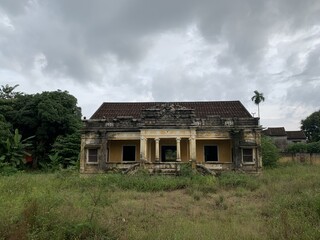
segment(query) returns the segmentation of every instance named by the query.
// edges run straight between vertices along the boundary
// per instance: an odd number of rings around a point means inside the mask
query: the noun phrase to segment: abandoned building
[[[106,102],[102,104],[90,119],[83,120],[84,125],[82,131],[81,142],[80,173],[99,173],[113,171],[129,172],[142,166],[151,173],[164,173],[168,171],[176,171],[184,163],[190,163],[199,170],[217,171],[236,170],[255,173],[260,171],[262,167],[260,143],[261,139],[261,128],[258,118],[253,118],[240,101],[201,101],[197,102],[134,102],[120,103]]]
[[[284,127],[270,127],[262,131],[262,134],[271,138],[274,143],[281,152],[284,152],[287,148],[289,144],[296,143],[306,143],[307,138],[306,137],[305,133],[301,130],[293,131],[286,131]]]

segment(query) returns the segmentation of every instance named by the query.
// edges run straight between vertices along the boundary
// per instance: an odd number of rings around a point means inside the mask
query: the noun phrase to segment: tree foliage
[[[2,146],[3,147],[5,147],[1,143],[5,142],[7,138],[9,138],[12,134],[10,130],[11,130],[11,125],[10,123],[6,121],[5,117],[1,114],[0,115],[0,153],[3,152]]]
[[[63,167],[66,167],[72,165],[76,165],[78,160],[79,160],[80,146],[81,138],[80,133],[81,132],[77,131],[72,134],[70,134],[65,136],[61,136],[61,135],[57,137],[53,145],[51,152],[55,155],[59,156],[61,159],[60,163],[61,163]]]
[[[1,164],[7,164],[14,168],[20,169],[24,167],[25,160],[25,156],[30,155],[26,150],[28,150],[26,149],[32,145],[28,142],[32,137],[27,138],[23,140],[22,139],[22,135],[20,135],[18,129],[16,129],[14,134],[12,136],[8,137],[5,143],[5,148],[1,155]]]
[[[23,95],[23,93],[15,91],[15,89],[19,86],[18,84],[14,86],[13,87],[8,85],[7,83],[4,87],[4,85],[1,85],[0,92],[0,99],[13,99],[20,95]]]
[[[292,153],[311,153],[309,154],[316,153],[320,153],[320,141],[316,142],[306,143],[294,143],[289,145],[287,149],[287,152]]]
[[[261,93],[256,90],[254,92],[255,95],[250,99],[258,106],[258,116],[260,119],[260,110],[259,106],[262,101],[265,101],[265,99],[263,95],[263,93]]]
[[[34,165],[36,166],[39,161],[46,162],[50,161],[48,156],[54,143],[58,136],[63,137],[78,131],[81,125],[81,111],[77,106],[77,99],[64,90],[64,92],[59,90],[60,91],[37,93],[39,94],[20,96],[15,103],[14,110],[11,116],[15,127],[21,130],[22,134],[26,137],[35,135],[34,144]]]
[[[273,167],[277,166],[278,161],[280,157],[279,151],[278,149],[269,137],[263,136],[261,140],[262,156],[263,166],[266,167]]]
[[[15,93],[14,89],[18,86],[10,87],[7,85],[0,90],[0,108],[2,115],[0,113],[0,150],[5,148],[7,139],[8,137],[13,136],[12,129],[19,129],[20,141],[33,136],[31,150],[33,163],[34,167],[38,167],[38,163],[46,164],[50,164],[51,160],[49,156],[53,149],[53,154],[57,154],[63,165],[66,166],[72,161],[77,160],[79,154],[80,144],[80,137],[79,130],[81,126],[81,111],[77,104],[77,99],[66,91],[61,91],[45,92],[34,94],[29,94]]]
[[[301,127],[301,128],[305,133],[307,137],[309,142],[315,142],[320,141],[320,110],[313,113],[305,119],[301,121],[302,126]]]

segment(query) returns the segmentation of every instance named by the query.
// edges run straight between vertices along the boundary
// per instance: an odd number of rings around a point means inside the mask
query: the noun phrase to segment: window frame
[[[203,148],[203,152],[204,162],[207,163],[218,163],[219,161],[219,149],[218,145],[214,145],[212,144],[210,145],[204,145]],[[206,161],[206,147],[216,147],[217,160],[216,161],[210,160],[212,161]]]
[[[100,149],[99,147],[93,146],[88,146],[90,147],[86,147],[86,163],[88,164],[97,165],[99,163]],[[92,162],[94,161],[89,161],[89,151],[92,150],[96,150],[96,161]]]
[[[126,162],[130,163],[132,162],[136,162],[137,160],[137,155],[136,157],[137,153],[137,146],[134,144],[129,144],[127,145],[122,145],[121,157],[121,161],[126,163]],[[124,160],[124,147],[134,147],[134,160]]]
[[[177,161],[177,146],[175,145],[161,145],[161,157],[160,155],[161,162],[168,163],[178,162]],[[176,158],[172,161],[167,161],[164,159],[166,159],[165,155],[165,151],[163,151],[163,148],[167,148],[170,147],[175,148],[175,152]]]
[[[241,149],[242,159],[242,163],[245,164],[254,164],[255,162],[255,154],[254,152],[255,148],[243,148]],[[253,161],[246,161],[244,160],[246,156],[247,157],[250,155],[245,155],[244,152],[244,150],[251,150],[251,160]]]

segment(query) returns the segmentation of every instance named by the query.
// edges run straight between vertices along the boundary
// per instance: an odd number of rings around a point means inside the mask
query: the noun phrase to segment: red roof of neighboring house
[[[225,117],[252,118],[251,114],[247,110],[240,101],[199,101],[197,102],[106,102],[101,105],[96,112],[92,115],[91,119],[115,118],[118,116],[131,116],[135,118],[140,118],[141,116],[142,110],[154,107],[154,106],[164,104],[173,104],[195,110],[196,117],[203,118],[207,117],[209,115],[216,115],[221,117]]]
[[[287,135],[287,139],[289,140],[298,139],[306,140],[306,136],[304,132],[300,130],[301,131],[286,131]]]
[[[284,127],[274,127],[270,128],[270,127],[263,131],[264,134],[268,136],[286,136],[286,132]]]

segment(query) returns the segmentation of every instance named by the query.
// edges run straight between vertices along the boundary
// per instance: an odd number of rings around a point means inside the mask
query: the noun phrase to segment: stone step
[[[178,169],[172,168],[162,168],[160,169],[153,169],[153,173],[152,171],[153,174],[168,175],[176,175],[180,172],[176,170]]]

